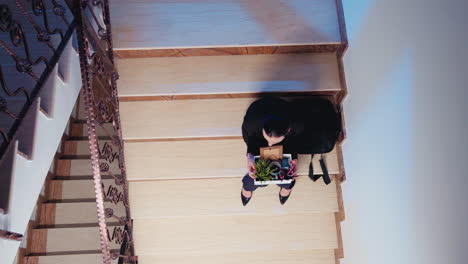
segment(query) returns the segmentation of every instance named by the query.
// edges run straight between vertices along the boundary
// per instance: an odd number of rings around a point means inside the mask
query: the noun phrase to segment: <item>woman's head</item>
[[[263,131],[263,135],[264,137],[267,141],[270,147],[271,146],[277,144],[284,140],[284,139],[290,131],[290,124],[289,120],[277,116],[271,115],[264,119]]]

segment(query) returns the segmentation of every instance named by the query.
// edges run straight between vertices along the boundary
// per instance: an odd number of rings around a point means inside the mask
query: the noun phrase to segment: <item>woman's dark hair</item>
[[[271,115],[264,119],[264,123],[263,127],[265,131],[266,134],[271,137],[279,137],[286,136],[288,133],[290,129],[290,121],[284,118],[272,115]]]

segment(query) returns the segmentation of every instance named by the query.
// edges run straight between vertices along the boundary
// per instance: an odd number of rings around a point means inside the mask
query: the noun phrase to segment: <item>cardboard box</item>
[[[278,170],[278,174],[275,174],[273,179],[268,181],[259,181],[255,180],[254,184],[257,185],[261,185],[280,184],[288,184],[292,182],[293,180],[292,178],[287,176],[286,174],[282,180],[281,177],[280,173]],[[281,161],[273,160],[272,161],[274,164],[275,162],[277,167],[281,166],[281,170],[285,171],[289,171],[290,169],[290,163],[292,159],[292,155],[290,154],[282,154],[282,158],[283,157]],[[254,157],[254,161],[256,162],[263,156],[259,155],[261,156],[256,156]]]

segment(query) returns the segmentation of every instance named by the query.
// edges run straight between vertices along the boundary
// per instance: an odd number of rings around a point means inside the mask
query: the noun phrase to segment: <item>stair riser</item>
[[[72,137],[86,137],[88,136],[87,131],[87,127],[86,123],[73,123],[72,125],[71,123],[71,128],[69,136]],[[107,123],[102,126],[97,125],[96,130],[96,135],[99,136],[113,136],[115,133],[112,124],[108,123]]]
[[[67,177],[80,177],[84,176],[88,177],[93,174],[92,171],[92,165],[90,159],[62,159],[58,161],[58,165],[60,169],[57,172],[56,176]],[[109,165],[109,171],[115,175],[120,175],[121,173],[117,160],[111,163],[105,161],[101,159],[100,164],[104,163]],[[101,175],[106,175],[109,173],[101,173]]]

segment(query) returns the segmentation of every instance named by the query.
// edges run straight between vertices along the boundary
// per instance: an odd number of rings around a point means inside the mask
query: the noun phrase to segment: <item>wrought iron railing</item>
[[[120,121],[116,81],[118,77],[114,62],[109,10],[109,4],[107,0],[82,0],[76,8],[77,31],[83,87],[83,92],[89,141],[98,215],[100,237],[104,263],[109,264],[111,260],[119,258],[119,263],[137,263],[137,259],[134,254],[132,231],[132,221],[130,215],[128,199],[128,185],[126,177],[122,136]],[[123,206],[125,215],[117,216],[111,206]],[[101,180],[104,175],[114,179],[114,183],[106,187]],[[105,140],[97,135],[96,130],[103,131],[106,135]],[[120,251],[110,251],[111,245],[120,245]],[[108,224],[107,220],[116,221],[111,228]]]
[[[96,199],[101,249],[103,256],[103,263],[110,264],[112,260],[118,259],[118,263],[137,263],[133,245],[132,227],[128,199],[128,186],[126,175],[116,82],[118,76],[114,62],[108,0],[6,0],[9,2],[0,5],[0,114],[8,115],[12,122],[3,122],[0,126],[1,141],[0,146],[0,157],[5,151],[29,108],[40,93],[41,89],[61,55],[65,45],[71,38],[75,30],[78,47],[83,85],[82,93],[86,110],[86,118]],[[1,237],[18,240],[22,236],[2,230]],[[114,178],[113,184],[103,185],[102,176]],[[124,215],[116,215],[114,209],[117,205],[123,207]],[[108,135],[104,139],[95,133],[98,129]]]
[[[0,161],[13,141],[17,131],[30,108],[38,99],[38,95],[43,92],[46,80],[48,79],[71,38],[75,28],[74,17],[67,3],[63,0],[3,0],[0,4]],[[11,178],[10,175],[0,175],[0,212],[6,212],[8,209]]]
[[[0,157],[2,157],[28,110],[40,93],[46,81],[61,55],[75,28],[74,18],[65,0],[7,0],[0,3],[0,113],[1,117],[0,128]]]

